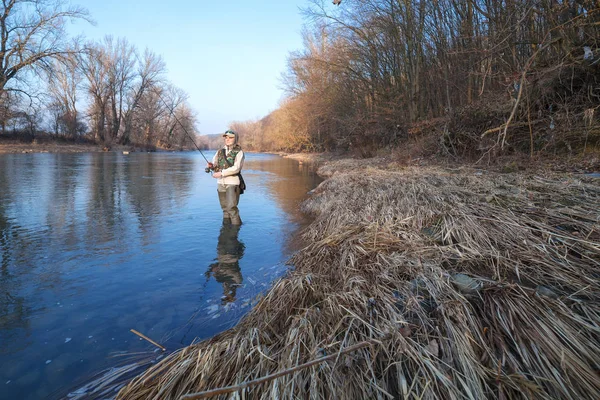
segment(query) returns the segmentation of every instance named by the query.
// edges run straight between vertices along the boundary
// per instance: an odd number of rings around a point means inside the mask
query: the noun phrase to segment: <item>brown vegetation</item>
[[[600,290],[598,270],[600,262],[600,238],[598,222],[600,192],[593,178],[569,175],[497,174],[471,170],[407,169],[394,171],[368,168],[361,171],[339,171],[321,185],[303,208],[316,218],[304,234],[309,245],[293,257],[294,270],[277,282],[238,326],[209,340],[187,347],[167,357],[120,391],[119,399],[189,399],[206,397],[198,392],[231,386],[227,391],[254,398],[414,398],[437,399],[460,398],[594,399],[600,396],[598,373],[600,346]]]
[[[305,13],[310,24],[304,34],[305,48],[290,57],[286,80],[289,96],[278,109],[260,121],[240,123],[239,130],[253,137],[261,131],[260,141],[249,142],[257,149],[277,151],[318,151],[347,150],[364,157],[370,157],[387,147],[405,147],[408,141],[435,142],[429,153],[456,159],[489,160],[500,155],[513,154],[540,155],[597,153],[600,136],[599,110],[600,62],[600,9],[595,1],[514,0],[505,2],[461,0],[412,1],[349,0],[337,7],[323,1],[314,0]],[[432,120],[431,130],[414,129]]]

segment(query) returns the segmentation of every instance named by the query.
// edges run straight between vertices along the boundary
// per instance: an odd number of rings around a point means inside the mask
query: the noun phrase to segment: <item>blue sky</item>
[[[178,0],[168,3],[163,0],[119,0],[71,0],[72,4],[79,5],[87,9],[97,24],[93,26],[79,22],[69,28],[73,35],[82,34],[91,39],[99,40],[105,36],[124,37],[140,51],[147,48],[162,56],[167,65],[169,81],[186,91],[189,96],[189,103],[198,116],[198,128],[201,134],[224,132],[230,122],[261,118],[276,109],[283,96],[281,74],[285,69],[289,52],[302,49],[301,29],[303,21],[298,8],[308,6],[307,0],[271,0],[257,1],[245,0],[214,1],[202,0]]]

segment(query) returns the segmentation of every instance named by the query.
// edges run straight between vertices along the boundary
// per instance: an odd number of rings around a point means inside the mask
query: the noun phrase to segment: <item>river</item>
[[[223,223],[214,179],[203,171],[206,163],[199,153],[82,153],[78,154],[0,154],[0,399],[52,399],[66,396],[102,370],[146,357],[160,357],[158,348],[132,333],[132,328],[172,351],[190,344],[195,338],[204,339],[233,326],[252,306],[257,296],[288,269],[285,262],[294,250],[295,237],[304,220],[297,206],[320,181],[310,168],[293,160],[265,154],[247,154],[243,173],[248,189],[240,199],[241,229]]]

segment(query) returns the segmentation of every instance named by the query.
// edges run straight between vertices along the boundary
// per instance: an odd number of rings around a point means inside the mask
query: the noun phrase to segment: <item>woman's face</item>
[[[225,136],[225,144],[226,146],[230,146],[234,144],[235,142],[235,138],[233,137]]]

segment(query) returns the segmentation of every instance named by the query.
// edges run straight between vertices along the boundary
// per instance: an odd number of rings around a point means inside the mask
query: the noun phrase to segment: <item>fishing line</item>
[[[210,162],[205,156],[185,127],[177,117],[174,112],[174,109],[171,108],[157,91],[153,91],[162,102],[169,111],[174,118],[179,124],[184,131],[188,137],[192,142],[196,148],[200,153],[207,163],[211,163]]]

